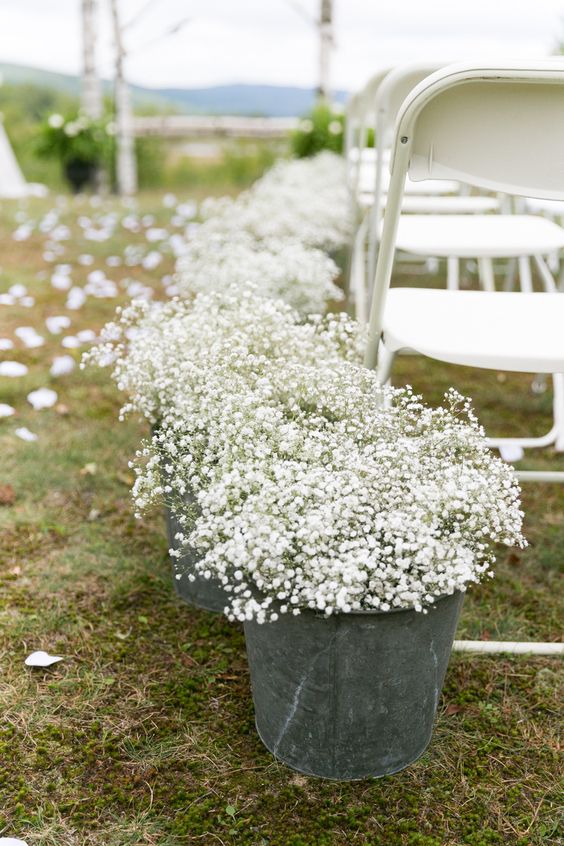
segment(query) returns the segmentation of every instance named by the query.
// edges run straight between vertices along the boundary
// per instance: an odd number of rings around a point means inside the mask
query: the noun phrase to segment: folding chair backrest
[[[400,137],[410,136],[409,174],[412,180],[435,179],[457,179],[485,189],[546,199],[564,199],[564,60],[552,60],[530,68],[470,69],[453,66],[429,78],[414,90],[403,105],[396,125]]]
[[[362,163],[362,151],[367,148],[369,137],[369,129],[375,127],[376,116],[375,105],[378,90],[382,82],[389,73],[389,69],[385,69],[374,74],[368,81],[362,90],[351,97],[347,103],[346,114],[345,155],[349,172],[354,176],[349,180],[356,191]]]
[[[426,78],[408,96],[400,110],[395,129],[386,212],[375,272],[366,365],[375,366],[386,296],[391,276],[397,228],[401,208],[406,172],[413,179],[457,179],[482,188],[538,198],[564,199],[564,63],[561,59],[521,65],[485,66],[451,65]]]
[[[376,114],[375,133],[377,150],[370,230],[370,245],[369,268],[373,268],[372,255],[375,250],[378,240],[384,192],[384,163],[385,155],[393,140],[393,130],[399,109],[407,96],[416,86],[436,71],[439,66],[435,64],[407,65],[396,67],[387,74],[377,91],[375,105]]]
[[[441,65],[437,63],[399,66],[388,72],[376,91],[375,108],[377,115],[377,125],[380,135],[377,140],[379,147],[389,147],[392,141],[394,125],[400,108],[408,95],[420,82],[438,70]]]

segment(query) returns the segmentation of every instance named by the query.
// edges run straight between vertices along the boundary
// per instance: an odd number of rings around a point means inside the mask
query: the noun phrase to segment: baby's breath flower
[[[450,390],[442,408],[430,409],[409,389],[383,389],[373,373],[358,365],[364,334],[346,316],[304,319],[286,303],[258,296],[256,289],[234,288],[197,295],[191,305],[177,300],[167,304],[135,303],[103,332],[103,342],[88,357],[103,365],[113,364],[115,381],[131,398],[122,411],[138,410],[156,426],[152,439],[139,450],[135,464],[134,497],[138,513],[164,498],[179,524],[174,555],[190,545],[201,555],[194,568],[203,578],[216,577],[229,595],[228,616],[240,620],[255,618],[261,622],[308,608],[327,614],[375,609],[414,608],[423,612],[437,597],[463,589],[492,572],[491,542],[523,545],[518,487],[513,469],[488,451],[485,438],[467,400]]]

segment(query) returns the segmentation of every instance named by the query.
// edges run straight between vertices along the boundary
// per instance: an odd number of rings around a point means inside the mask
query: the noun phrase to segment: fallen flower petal
[[[28,394],[27,398],[31,405],[37,410],[52,407],[57,401],[57,393],[51,389],[45,388],[40,388]]]
[[[25,427],[21,427],[15,430],[15,435],[21,439],[28,442],[33,442],[38,440],[38,436]]]
[[[48,667],[64,659],[60,656],[51,656],[46,652],[41,650],[31,653],[25,660],[25,665],[32,667]]]
[[[0,376],[17,377],[27,374],[28,370],[27,366],[19,362],[11,361],[5,361],[0,363]]]

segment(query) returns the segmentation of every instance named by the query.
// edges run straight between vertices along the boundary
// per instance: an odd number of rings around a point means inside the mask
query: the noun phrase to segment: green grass
[[[339,784],[304,777],[275,762],[256,736],[242,631],[222,619],[180,604],[173,594],[163,523],[159,513],[136,523],[130,509],[128,461],[148,428],[138,421],[116,422],[121,399],[104,373],[76,371],[56,381],[48,376],[47,362],[61,351],[55,337],[43,348],[2,354],[26,362],[31,370],[25,379],[2,380],[0,401],[15,405],[18,417],[0,421],[0,485],[13,485],[15,503],[0,507],[0,834],[43,846],[125,846],[129,844],[258,846],[541,846],[558,843],[558,713],[562,699],[562,665],[554,659],[457,655],[451,659],[432,745],[416,764],[391,778]],[[564,537],[562,487],[529,485],[523,493],[529,549],[519,552],[500,550],[497,577],[468,593],[458,637],[553,640],[560,637],[558,583]],[[451,383],[474,396],[483,420],[493,433],[542,432],[550,427],[550,394],[531,396],[530,378],[443,367],[412,356],[399,358],[395,380],[412,384],[434,402]],[[37,296],[36,309],[0,306],[3,337],[18,325],[41,325],[46,315],[61,313],[62,296],[35,275],[44,270],[42,237],[19,244],[10,238],[16,206],[6,203],[1,211],[1,290],[21,281]],[[81,242],[73,221],[77,213],[92,213],[81,199],[65,215],[75,234],[61,260],[74,262],[79,253],[115,254],[136,237],[125,233],[104,245]],[[92,301],[73,317],[72,331],[100,327],[112,315],[115,301]],[[33,412],[24,399],[29,389],[51,384],[66,409]],[[35,648],[66,656],[50,670],[30,670],[22,662]],[[532,466],[564,466],[563,459],[546,451],[527,455]],[[115,281],[126,275],[157,285],[156,274],[121,268],[107,272]],[[141,208],[166,219],[157,194],[142,197]],[[38,433],[38,443],[25,444],[12,435],[17,424]],[[158,269],[158,277],[173,268],[169,258]]]

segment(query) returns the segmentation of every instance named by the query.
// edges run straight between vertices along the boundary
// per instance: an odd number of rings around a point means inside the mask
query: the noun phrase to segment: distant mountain
[[[315,90],[296,87],[252,84],[230,84],[197,89],[158,89],[158,94],[170,102],[176,103],[186,111],[219,114],[275,116],[277,117],[298,116],[309,111],[314,104]],[[347,92],[339,91],[334,93],[336,102],[343,103],[347,100]]]
[[[309,111],[315,100],[315,90],[298,87],[252,84],[232,84],[198,88],[148,88],[132,85],[134,102],[137,107],[149,107],[167,112],[174,111],[185,113],[274,116],[281,117],[302,115]],[[13,84],[30,84],[52,88],[73,95],[78,95],[81,81],[76,76],[29,67],[0,62],[0,75],[4,81]],[[347,100],[347,91],[336,91],[334,97],[335,101],[342,104]],[[107,80],[103,83],[106,94],[111,92],[111,83]]]

